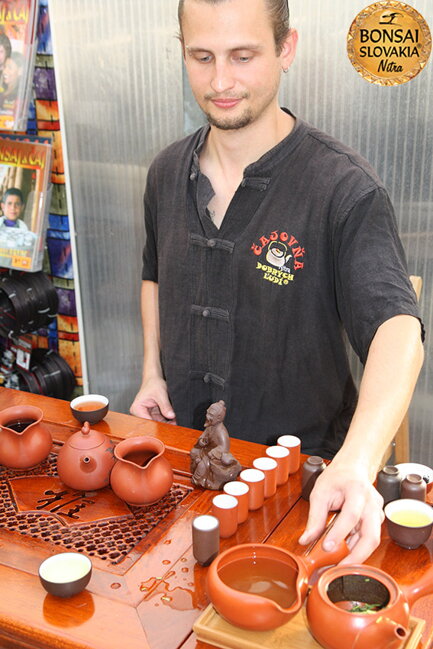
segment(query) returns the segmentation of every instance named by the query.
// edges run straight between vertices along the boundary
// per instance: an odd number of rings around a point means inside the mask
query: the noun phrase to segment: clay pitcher
[[[114,443],[102,432],[90,429],[89,422],[85,422],[81,430],[73,434],[65,443],[58,453],[57,464],[57,471],[60,478],[65,485],[75,490],[90,491],[106,487],[109,483],[111,471],[115,463],[114,452]]]
[[[124,440],[116,445],[114,452],[117,461],[111,473],[110,482],[114,493],[128,504],[137,506],[148,505],[159,501],[170,489],[173,482],[173,474],[171,466],[164,455],[165,449],[164,443],[156,438],[146,436],[136,436]]]
[[[417,599],[433,592],[433,565],[413,585],[400,587],[386,572],[372,566],[354,565],[331,568],[322,575],[312,589],[307,600],[307,616],[310,629],[316,640],[326,649],[384,649],[397,649],[403,646],[410,634],[409,626],[410,608]]]
[[[42,422],[43,413],[40,408],[32,406],[14,406],[0,411],[0,465],[15,469],[27,469],[35,466],[48,457],[52,446],[52,439],[50,433]]]

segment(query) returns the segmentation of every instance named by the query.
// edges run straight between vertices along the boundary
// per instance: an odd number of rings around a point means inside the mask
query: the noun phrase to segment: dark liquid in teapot
[[[27,420],[15,420],[8,423],[4,426],[16,432],[22,432],[29,426],[34,423],[35,423],[36,420],[31,419]]]
[[[298,574],[298,567],[268,558],[246,558],[229,563],[218,570],[219,576],[224,583],[234,589],[243,592],[257,595],[274,601],[283,608],[289,608],[297,599],[296,585]]]

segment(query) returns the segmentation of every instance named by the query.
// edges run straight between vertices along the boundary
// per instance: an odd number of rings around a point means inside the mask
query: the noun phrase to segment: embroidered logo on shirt
[[[275,230],[267,236],[263,235],[259,240],[259,244],[253,243],[251,249],[254,255],[261,258],[257,261],[256,270],[261,272],[264,280],[281,286],[287,285],[294,280],[295,271],[303,270],[305,250],[294,236],[287,233]]]

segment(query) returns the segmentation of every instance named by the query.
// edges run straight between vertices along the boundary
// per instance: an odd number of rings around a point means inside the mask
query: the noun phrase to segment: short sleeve
[[[145,234],[146,238],[143,253],[142,279],[158,282],[158,262],[156,240],[157,242],[156,225],[156,209],[154,197],[152,189],[151,175],[151,171],[149,170],[144,197],[144,206]]]
[[[379,326],[387,320],[397,315],[406,314],[419,318],[417,299],[408,275],[405,253],[399,237],[393,208],[387,193],[383,188],[376,187],[362,195],[348,211],[340,216],[337,222],[334,244],[334,260],[335,266],[337,307],[347,332],[350,342],[361,361],[365,364],[370,344]]]

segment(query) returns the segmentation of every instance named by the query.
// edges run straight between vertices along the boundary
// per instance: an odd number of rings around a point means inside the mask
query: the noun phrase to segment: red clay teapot
[[[270,630],[286,623],[299,611],[307,594],[310,576],[318,568],[333,564],[342,560],[349,552],[347,545],[344,541],[333,551],[324,551],[319,541],[308,556],[300,556],[276,546],[258,543],[244,544],[234,546],[223,552],[212,562],[207,574],[207,587],[209,598],[218,613],[230,623],[242,628],[258,631]]]
[[[50,433],[42,422],[43,413],[40,408],[32,406],[14,406],[0,411],[0,465],[15,469],[27,469],[35,466],[48,457],[52,446],[52,439]]]
[[[57,471],[60,478],[65,485],[75,490],[90,491],[106,487],[109,483],[111,471],[115,463],[114,452],[114,443],[102,432],[90,429],[89,423],[85,422],[81,430],[75,433],[67,440],[58,453],[57,464]]]
[[[412,585],[401,587],[385,572],[375,567],[360,565],[332,567],[321,575],[309,594],[307,601],[307,616],[310,629],[316,640],[326,649],[399,649],[409,637],[409,620],[410,608],[417,599],[433,591],[433,566],[429,568],[419,580]]]

